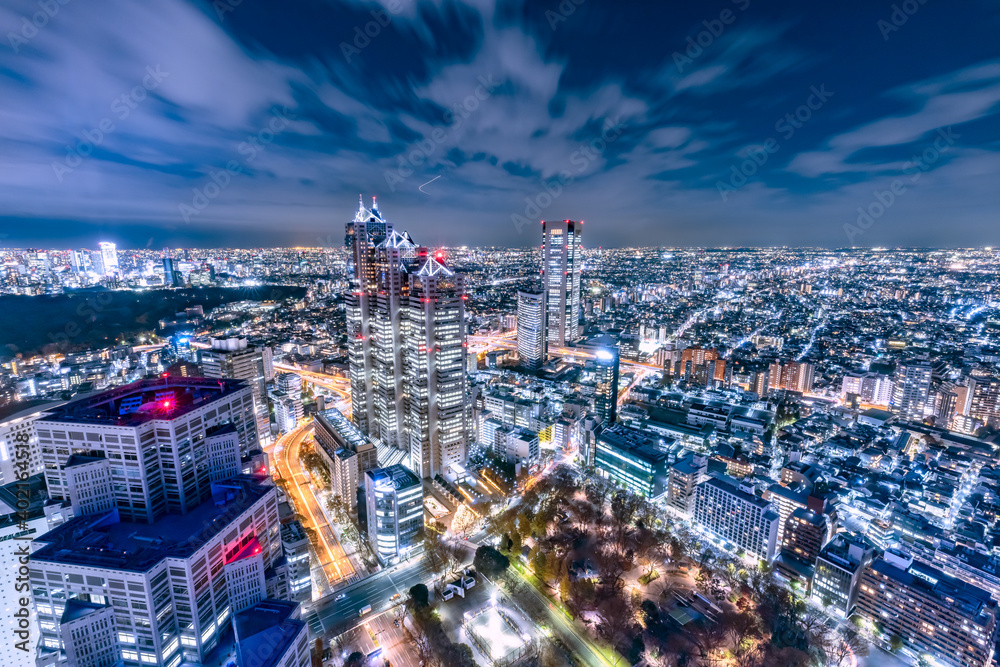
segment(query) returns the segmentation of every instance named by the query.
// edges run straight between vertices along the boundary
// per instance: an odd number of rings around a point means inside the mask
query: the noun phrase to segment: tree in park
[[[532,560],[532,565],[535,575],[544,583],[548,578],[548,562],[547,555],[539,549]]]
[[[562,568],[562,562],[558,555],[555,551],[551,551],[547,554],[546,561],[546,570],[549,577],[555,579],[559,578]]]
[[[509,562],[508,558],[495,549],[489,546],[483,545],[478,548],[475,554],[474,563],[476,570],[488,577],[493,578],[499,575],[509,567]]]
[[[417,583],[409,589],[410,596],[416,608],[420,608],[428,606],[429,602],[429,591],[426,585],[422,583]]]
[[[480,520],[479,516],[465,504],[461,504],[458,508],[452,523],[452,531],[457,534],[463,534],[467,533],[477,526]]]
[[[571,585],[570,576],[568,571],[564,571],[559,583],[559,594],[561,599],[565,602],[569,601],[571,593]]]
[[[521,535],[522,539],[527,536],[531,536],[531,518],[525,513],[521,513],[518,517],[518,529]]]
[[[520,557],[523,546],[521,534],[518,531],[514,531],[510,537],[511,544],[510,548],[510,552],[515,558]]]

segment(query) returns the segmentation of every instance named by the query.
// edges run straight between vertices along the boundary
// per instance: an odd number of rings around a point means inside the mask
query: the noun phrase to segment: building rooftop
[[[49,501],[45,479],[43,474],[39,473],[30,477],[26,480],[12,482],[0,487],[0,503],[11,510],[8,514],[0,515],[0,529],[38,518],[44,515],[44,508]],[[27,483],[27,493],[28,507],[17,511],[18,502],[25,500],[22,489],[18,487]]]
[[[145,379],[110,390],[99,392],[55,408],[42,420],[46,422],[57,422],[122,426],[134,426],[153,420],[170,420],[241,390],[247,386],[242,380],[172,377],[155,379]]]
[[[87,464],[105,460],[104,456],[76,454],[72,454],[67,460],[63,468],[69,468],[80,465],[85,465]]]
[[[893,579],[910,588],[915,589],[940,600],[952,600],[965,613],[976,616],[991,603],[991,596],[987,591],[946,574],[940,570],[920,562],[914,562],[905,570],[891,564],[882,558],[877,558],[869,565],[872,569]]]
[[[273,667],[282,656],[291,646],[306,624],[297,618],[298,603],[284,600],[265,599],[253,606],[236,614],[233,621],[237,643],[238,664],[242,667]]]
[[[336,445],[332,446],[322,438],[317,438],[317,442],[326,450],[331,459],[339,448],[345,448],[354,451],[368,443],[367,439],[356,426],[350,422],[336,407],[315,413],[315,421],[318,427],[334,438]]]
[[[34,541],[44,545],[32,554],[33,561],[58,562],[133,571],[146,571],[165,557],[186,558],[227,527],[242,513],[274,489],[264,475],[241,475],[212,485],[213,496],[186,514],[168,514],[152,524],[120,521],[117,509],[99,514],[77,517],[39,537]]]
[[[734,478],[724,475],[720,475],[715,477],[711,477],[701,484],[717,488],[737,497],[742,500],[756,505],[764,509],[769,510],[770,504],[766,501],[740,488],[740,482]],[[774,515],[776,519],[778,515]]]
[[[372,479],[374,483],[379,485],[386,484],[390,484],[397,490],[408,488],[421,485],[420,479],[408,468],[399,463],[385,468],[379,468],[366,471],[366,475]]]
[[[668,454],[659,448],[659,438],[647,432],[621,425],[615,425],[603,431],[598,439],[618,449],[627,451],[649,462],[657,462],[664,461],[668,458]]]
[[[16,402],[0,407],[0,423],[24,417],[44,410],[56,408],[65,403],[64,401],[52,401],[48,399],[32,399],[32,400]]]

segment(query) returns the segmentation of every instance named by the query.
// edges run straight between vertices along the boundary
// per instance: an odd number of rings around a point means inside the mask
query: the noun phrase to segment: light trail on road
[[[315,427],[311,424],[307,424],[278,439],[271,451],[279,477],[287,482],[285,488],[298,511],[308,519],[317,537],[317,554],[322,561],[320,565],[331,585],[353,574],[354,570],[346,556],[346,552],[336,540],[316,497],[306,480],[299,457],[302,443]]]

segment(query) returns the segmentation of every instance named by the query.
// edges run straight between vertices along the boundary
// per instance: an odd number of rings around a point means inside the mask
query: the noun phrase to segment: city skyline
[[[755,0],[667,3],[645,0],[178,0],[6,0],[0,13],[0,311],[0,560],[10,638],[0,652],[5,667],[613,667],[995,667],[1000,646],[1000,225],[1000,5],[996,1],[850,0],[834,3]]]
[[[126,247],[272,247],[329,245],[357,192],[376,192],[400,224],[429,244],[531,246],[529,224],[542,219],[587,219],[589,245],[764,246],[1000,246],[995,219],[1000,60],[993,36],[1000,17],[986,2],[966,5],[961,13],[933,3],[851,3],[805,10],[791,3],[737,1],[705,6],[673,7],[569,1],[551,6],[507,2],[292,4],[279,13],[245,4],[169,1],[153,7],[108,7],[116,21],[74,2],[32,26],[35,3],[23,0],[0,9],[0,25],[8,27],[0,88],[5,103],[2,216],[4,246],[86,245],[100,237]]]

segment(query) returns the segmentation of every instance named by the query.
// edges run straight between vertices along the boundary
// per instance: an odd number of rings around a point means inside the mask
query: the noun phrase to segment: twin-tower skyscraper
[[[467,404],[466,287],[464,276],[447,267],[444,255],[416,244],[407,232],[397,232],[381,213],[374,198],[370,209],[361,201],[353,221],[346,225],[346,244],[352,249],[354,271],[346,301],[346,314],[353,422],[372,438],[381,453],[388,446],[408,452],[409,467],[421,478],[431,477],[465,462],[472,412]]]

